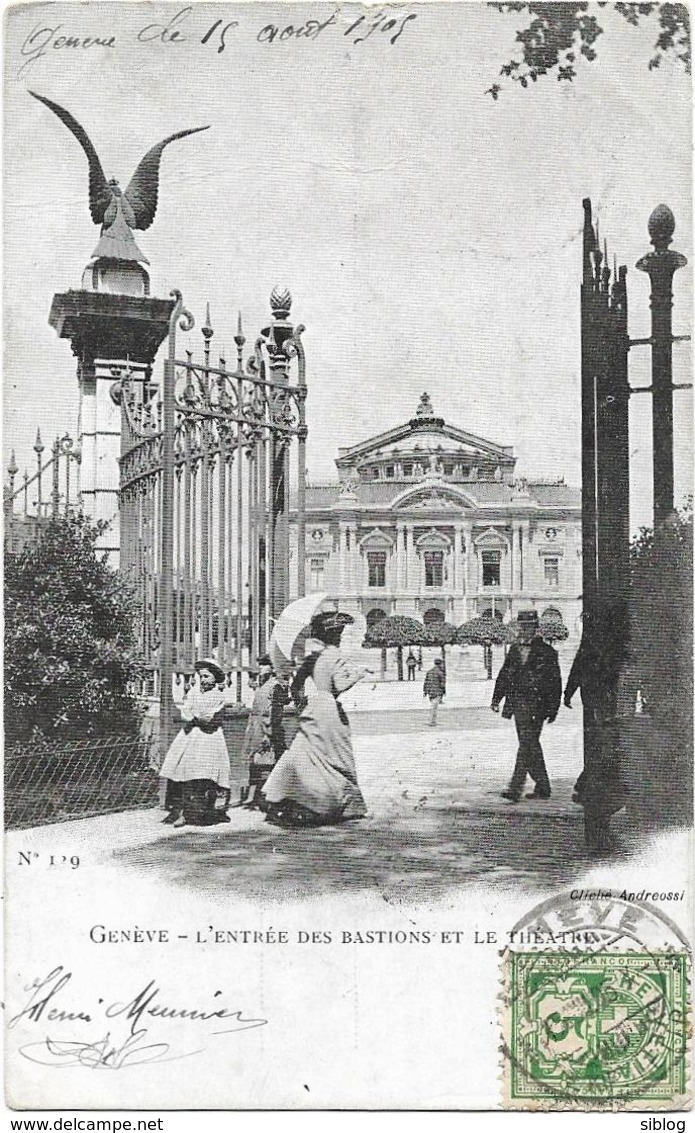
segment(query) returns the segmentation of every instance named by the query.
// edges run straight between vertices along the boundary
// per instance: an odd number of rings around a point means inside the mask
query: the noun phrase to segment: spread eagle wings
[[[123,196],[127,203],[124,210],[127,222],[131,228],[142,230],[149,228],[155,217],[158,199],[159,170],[162,153],[169,144],[188,135],[207,130],[209,125],[180,131],[168,137],[150,149],[139,164]],[[106,178],[98,155],[86,132],[67,110],[45,97],[30,91],[31,95],[52,110],[73,134],[82,147],[87,157],[89,166],[89,206],[92,219],[97,224],[102,224],[110,219],[106,214],[116,195]]]

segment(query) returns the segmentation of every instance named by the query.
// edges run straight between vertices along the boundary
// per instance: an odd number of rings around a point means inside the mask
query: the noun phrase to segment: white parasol
[[[309,624],[312,618],[330,596],[324,592],[318,592],[298,599],[290,603],[281,613],[273,629],[268,648],[268,653],[276,670],[287,667],[291,661],[293,647],[299,635]]]

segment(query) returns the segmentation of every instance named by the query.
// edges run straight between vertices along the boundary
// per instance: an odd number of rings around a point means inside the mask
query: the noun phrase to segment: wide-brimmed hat
[[[537,610],[527,610],[518,612],[516,621],[518,626],[521,627],[537,628],[539,625],[539,616]]]
[[[216,677],[217,683],[222,683],[225,679],[225,673],[216,660],[209,658],[203,658],[197,661],[196,660],[194,667],[196,672],[198,672],[202,669],[208,669]]]
[[[259,657],[257,661],[257,665],[267,667],[273,668],[273,662],[270,656],[266,653]]]
[[[334,611],[328,611],[317,614],[312,618],[309,629],[309,635],[323,641],[324,634],[344,629],[348,625],[354,623],[354,619],[350,614]]]

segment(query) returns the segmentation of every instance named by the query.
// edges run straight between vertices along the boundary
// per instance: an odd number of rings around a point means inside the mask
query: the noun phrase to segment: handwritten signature
[[[96,1069],[117,1070],[123,1067],[146,1063],[171,1061],[200,1053],[202,1049],[177,1055],[169,1055],[170,1047],[169,1043],[153,1043],[142,1045],[149,1032],[144,1028],[129,1034],[120,1046],[114,1046],[110,1031],[102,1038],[95,1041],[56,1040],[48,1037],[44,1041],[28,1044],[18,1050],[27,1060],[43,1065],[65,1067],[78,1066]]]
[[[169,1061],[201,1053],[205,1046],[180,1053],[172,1051],[171,1043],[149,1040],[150,1031],[143,1024],[147,1018],[170,1023],[185,1023],[187,1032],[192,1024],[205,1039],[237,1033],[267,1025],[267,1019],[246,1016],[243,1011],[225,1006],[220,998],[223,992],[217,989],[211,996],[211,1002],[191,1006],[164,1002],[157,982],[151,979],[131,998],[106,1003],[103,997],[98,998],[96,1006],[70,1003],[65,998],[74,975],[59,965],[44,976],[36,977],[23,989],[28,995],[21,1009],[8,1020],[8,1030],[15,1029],[20,1023],[33,1026],[55,1026],[66,1023],[98,1024],[99,1018],[120,1020],[127,1025],[122,1035],[114,1031],[115,1023],[100,1038],[72,1039],[49,1037],[20,1046],[19,1051],[28,1060],[44,1065],[63,1067],[74,1066],[113,1070],[144,1063]],[[214,1030],[205,1025],[214,1024]]]

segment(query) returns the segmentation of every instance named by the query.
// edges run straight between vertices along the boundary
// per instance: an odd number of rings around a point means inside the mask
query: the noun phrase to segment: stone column
[[[471,603],[475,605],[478,589],[478,584],[477,571],[478,567],[477,558],[473,541],[472,525],[468,525],[465,533],[467,549],[466,556],[466,589],[468,600],[468,614],[470,618],[473,614]]]
[[[405,574],[406,570],[405,557],[405,545],[404,526],[403,522],[398,522],[396,529],[396,578],[395,589],[398,597],[401,597],[405,587]]]
[[[346,575],[345,579],[346,587],[346,591],[351,594],[360,594],[363,588],[362,581],[358,576],[357,563],[356,531],[354,526],[349,523],[345,526],[346,550]]]
[[[86,364],[79,367],[80,409],[79,439],[82,455],[80,466],[80,489],[85,513],[96,522],[105,521],[109,527],[97,539],[97,548],[108,552],[111,565],[117,568],[120,548],[119,517],[119,459],[121,448],[121,412],[109,393],[115,381],[113,374],[95,365]]]
[[[404,526],[404,576],[403,583],[405,591],[411,591],[414,587],[414,567],[413,558],[414,554],[413,535],[413,528],[411,524],[406,523]]]
[[[519,533],[520,539],[518,544],[519,562],[519,585],[520,599],[523,599],[524,594],[528,591],[531,584],[531,570],[529,534],[529,520],[521,520],[519,526]]]
[[[454,524],[454,546],[453,559],[454,569],[453,588],[458,595],[463,595],[467,588],[465,582],[465,558],[462,549],[462,541],[464,537],[464,525],[461,521]]]
[[[348,524],[341,520],[339,524],[338,554],[339,558],[339,569],[338,574],[339,592],[342,596],[347,593],[348,564],[347,537]]]
[[[512,594],[517,594],[520,588],[519,577],[520,560],[519,553],[519,537],[520,523],[516,519],[511,526],[511,586]]]
[[[513,545],[514,531],[512,524],[509,546],[505,554],[503,551],[503,568],[500,573],[500,577],[501,589],[506,590],[510,592],[513,588],[514,562],[514,547]]]

